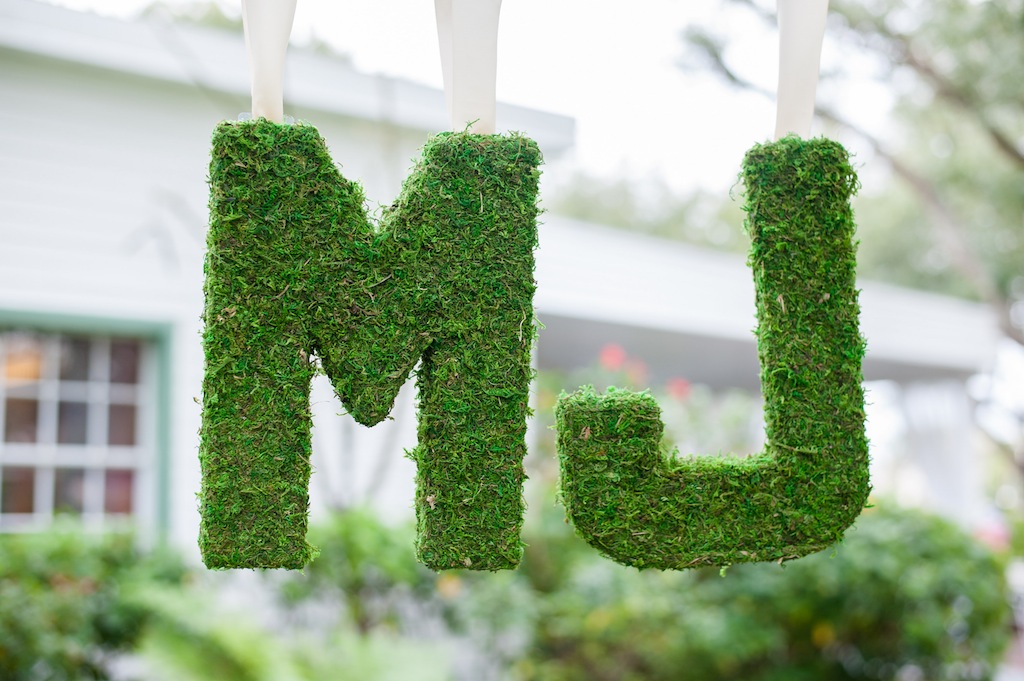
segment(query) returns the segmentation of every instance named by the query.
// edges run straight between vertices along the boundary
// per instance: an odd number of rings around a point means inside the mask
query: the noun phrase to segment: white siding
[[[202,362],[200,341],[207,192],[208,143],[215,124],[223,118],[234,118],[245,105],[243,99],[227,95],[208,96],[193,88],[0,49],[0,91],[5,102],[0,117],[0,311],[144,321],[169,325],[172,329],[170,366],[171,537],[179,546],[194,547],[198,519],[194,497],[200,482],[196,456]],[[322,112],[298,110],[296,114],[317,124],[347,176],[362,182],[372,202],[390,202],[425,136],[422,132],[360,121]],[[380,501],[393,516],[409,514],[413,477],[401,451],[415,442],[414,422],[408,417],[397,439],[388,438],[384,432],[358,436],[372,453],[382,438],[396,444]],[[331,434],[345,427],[330,418],[339,408],[324,398],[320,385],[316,417],[325,436],[316,449],[336,484],[338,471],[330,455],[339,444]],[[351,473],[366,480],[375,461]],[[406,390],[403,409],[411,412],[411,391]],[[314,493],[327,483],[314,480]]]

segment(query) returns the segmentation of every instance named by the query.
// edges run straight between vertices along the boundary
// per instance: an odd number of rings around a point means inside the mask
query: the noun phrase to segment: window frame
[[[124,529],[130,527],[163,543],[169,530],[169,438],[170,408],[169,361],[172,324],[134,320],[93,318],[28,312],[16,313],[0,311],[0,332],[28,332],[43,336],[45,352],[53,361],[61,337],[88,337],[92,363],[112,339],[129,338],[140,342],[138,382],[133,386],[112,383],[108,374],[107,381],[69,382],[72,392],[86,390],[87,404],[106,405],[124,403],[126,395],[136,392],[135,445],[110,445],[98,441],[106,430],[91,428],[88,444],[58,444],[56,420],[60,402],[60,382],[55,377],[43,378],[40,384],[40,402],[36,443],[9,443],[0,441],[0,465],[11,467],[29,467],[35,470],[33,514],[0,514],[0,533],[47,530],[60,515],[54,507],[54,489],[58,469],[85,470],[83,512],[67,515],[88,530]],[[132,511],[126,515],[105,513],[103,493],[107,471],[133,470]],[[5,438],[4,404],[0,401],[0,440]],[[44,427],[50,428],[52,436],[47,442],[38,442],[38,436]],[[6,397],[6,376],[0,376],[0,397]],[[43,425],[45,411],[50,422]],[[107,400],[99,399],[105,389]],[[110,402],[111,393],[120,393]]]

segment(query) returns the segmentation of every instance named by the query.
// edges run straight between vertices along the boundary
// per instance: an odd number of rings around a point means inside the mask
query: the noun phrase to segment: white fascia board
[[[147,22],[137,22],[133,24],[115,19],[103,18],[90,13],[78,12],[29,0],[8,0],[0,5],[0,46],[23,52],[161,79],[188,83],[188,75],[180,62],[175,60],[160,44]]]
[[[538,287],[535,299],[538,313],[600,321],[754,343],[755,307],[752,276],[743,257],[547,214],[541,227],[536,272]],[[905,364],[965,372],[983,371],[992,361],[999,335],[994,315],[986,306],[969,301],[872,282],[861,282],[861,329],[868,342],[868,358]]]
[[[951,368],[980,373],[991,367],[1001,335],[995,313],[986,305],[961,299],[874,282],[860,282],[861,330],[866,339],[868,356],[911,364]]]
[[[4,0],[0,5],[0,48],[4,48],[155,79],[204,87],[243,96],[249,95],[248,69],[243,36],[200,27],[149,20],[124,21],[71,10],[29,0]],[[285,90],[286,106],[297,106],[429,132],[448,129],[444,97],[440,90],[397,78],[355,72],[344,60],[292,47],[286,65]],[[574,144],[575,126],[573,118],[508,104],[498,103],[498,125],[501,130],[521,131],[536,140],[545,153],[558,156]]]
[[[718,337],[749,340],[755,324],[753,283],[742,257],[556,216],[545,213],[541,227],[536,272],[537,281],[536,306],[541,312]]]

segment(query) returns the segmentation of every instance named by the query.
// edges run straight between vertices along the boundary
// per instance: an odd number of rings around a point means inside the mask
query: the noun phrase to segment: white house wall
[[[177,545],[194,548],[198,518],[194,496],[199,486],[197,440],[202,360],[200,341],[209,141],[214,125],[223,118],[233,118],[245,105],[243,99],[224,95],[211,97],[193,88],[0,49],[0,88],[5,101],[0,120],[0,315],[31,311],[59,318],[121,319],[167,325],[171,330],[168,427],[170,458],[170,537]],[[390,203],[426,134],[299,108],[295,113],[316,123],[348,178],[360,180],[372,202]],[[408,469],[401,451],[415,441],[415,422],[408,417],[386,476]],[[319,398],[317,410],[324,434],[332,432],[327,420],[339,409]],[[411,490],[411,476],[406,484],[396,483],[383,490],[382,504],[395,504],[395,490]],[[316,450],[328,455],[336,450],[328,435]],[[405,411],[411,411],[411,390],[403,393]],[[384,435],[369,435],[369,450],[380,449],[371,443]],[[322,494],[324,486],[315,480],[313,494]],[[333,470],[335,461],[325,457],[324,469]],[[407,514],[412,495],[400,508]]]

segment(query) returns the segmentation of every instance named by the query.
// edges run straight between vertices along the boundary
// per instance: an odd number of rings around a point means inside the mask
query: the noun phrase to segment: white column
[[[988,508],[985,494],[980,453],[975,445],[974,427],[970,401],[962,384],[952,381],[939,383],[913,384],[905,387],[903,405],[907,428],[907,443],[911,459],[921,472],[927,484],[926,502],[931,510],[952,520],[969,530],[976,529],[985,518]]]

